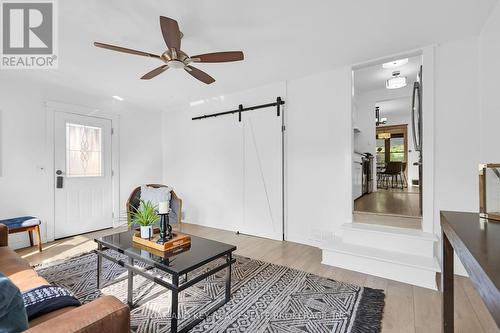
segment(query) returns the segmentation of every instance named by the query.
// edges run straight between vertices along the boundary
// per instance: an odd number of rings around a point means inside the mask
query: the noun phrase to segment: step
[[[418,230],[401,228],[358,223],[346,224],[341,226],[342,241],[350,244],[377,248],[390,251],[428,257],[433,257],[434,253],[435,245],[438,239],[435,235]]]
[[[323,244],[323,258],[322,263],[328,265],[389,279],[422,287],[437,290],[436,279],[436,273],[441,271],[437,259],[433,257],[432,258],[384,250],[377,248],[350,244],[343,242],[341,238],[335,237],[334,240]]]
[[[422,224],[422,217],[415,217],[396,215],[383,214],[379,214],[367,212],[363,212],[355,211],[353,214],[353,223],[360,223],[389,226],[403,228],[409,228],[414,229],[421,230]]]

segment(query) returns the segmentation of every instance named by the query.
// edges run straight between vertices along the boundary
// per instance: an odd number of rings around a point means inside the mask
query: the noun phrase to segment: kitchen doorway
[[[421,54],[410,57],[402,57],[355,68],[353,72],[353,101],[352,105],[353,131],[353,209],[355,222],[379,224],[416,229],[422,229],[422,151],[421,147],[422,119],[421,97],[422,59]]]

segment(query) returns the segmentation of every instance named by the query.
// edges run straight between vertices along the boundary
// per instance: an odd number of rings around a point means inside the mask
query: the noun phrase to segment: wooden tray
[[[147,251],[148,252],[159,257],[168,258],[187,251],[190,249],[191,245],[190,243],[177,247],[171,249],[167,251],[161,251],[151,247],[140,244],[141,243],[134,242],[132,247]]]
[[[153,249],[164,252],[169,251],[175,248],[182,247],[190,244],[191,240],[189,235],[177,233],[173,233],[173,238],[167,242],[163,244],[158,244],[157,241],[160,236],[155,233],[151,239],[152,240],[140,238],[140,232],[138,233],[134,233],[133,238],[134,242]]]

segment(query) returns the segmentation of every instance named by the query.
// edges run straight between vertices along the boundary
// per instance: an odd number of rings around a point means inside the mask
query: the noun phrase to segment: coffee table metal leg
[[[133,305],[133,271],[130,269],[128,269],[128,281],[127,298],[127,302],[130,307],[134,306]],[[128,258],[128,262],[132,267],[134,264],[134,259],[130,257]]]
[[[231,269],[232,265],[227,266],[226,276],[225,296],[225,301],[226,303],[229,302],[231,295]],[[229,263],[232,259],[232,253],[229,253],[227,256],[227,260]]]
[[[100,289],[100,281],[102,269],[102,257],[98,252],[97,255],[97,289]],[[102,245],[100,244],[98,244],[98,248],[99,252],[102,251]]]
[[[171,315],[171,332],[173,333],[177,333],[178,319],[178,296],[179,276],[174,274],[172,276],[172,284],[176,287],[172,291]]]

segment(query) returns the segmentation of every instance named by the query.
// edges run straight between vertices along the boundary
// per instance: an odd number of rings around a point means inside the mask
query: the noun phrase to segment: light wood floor
[[[239,249],[235,252],[239,255],[287,266],[337,280],[384,290],[386,294],[386,303],[384,312],[382,333],[424,333],[441,332],[441,302],[440,293],[422,288],[321,264],[321,252],[318,248],[289,242],[282,242],[242,235],[237,235],[232,232],[192,225],[183,225],[183,231],[192,234],[236,245]],[[484,304],[468,279],[457,276],[455,280],[455,326],[456,332],[466,333],[499,332],[494,321],[486,309]],[[117,232],[117,229],[77,236],[46,244],[42,253],[38,253],[35,248],[28,248],[17,251],[32,264],[49,262],[82,253],[97,248],[93,240],[97,236]]]
[[[353,223],[358,223],[379,225],[395,227],[401,228],[405,228],[421,230],[422,228],[422,218],[418,217],[405,217],[393,215],[382,214],[363,212],[353,212]]]

